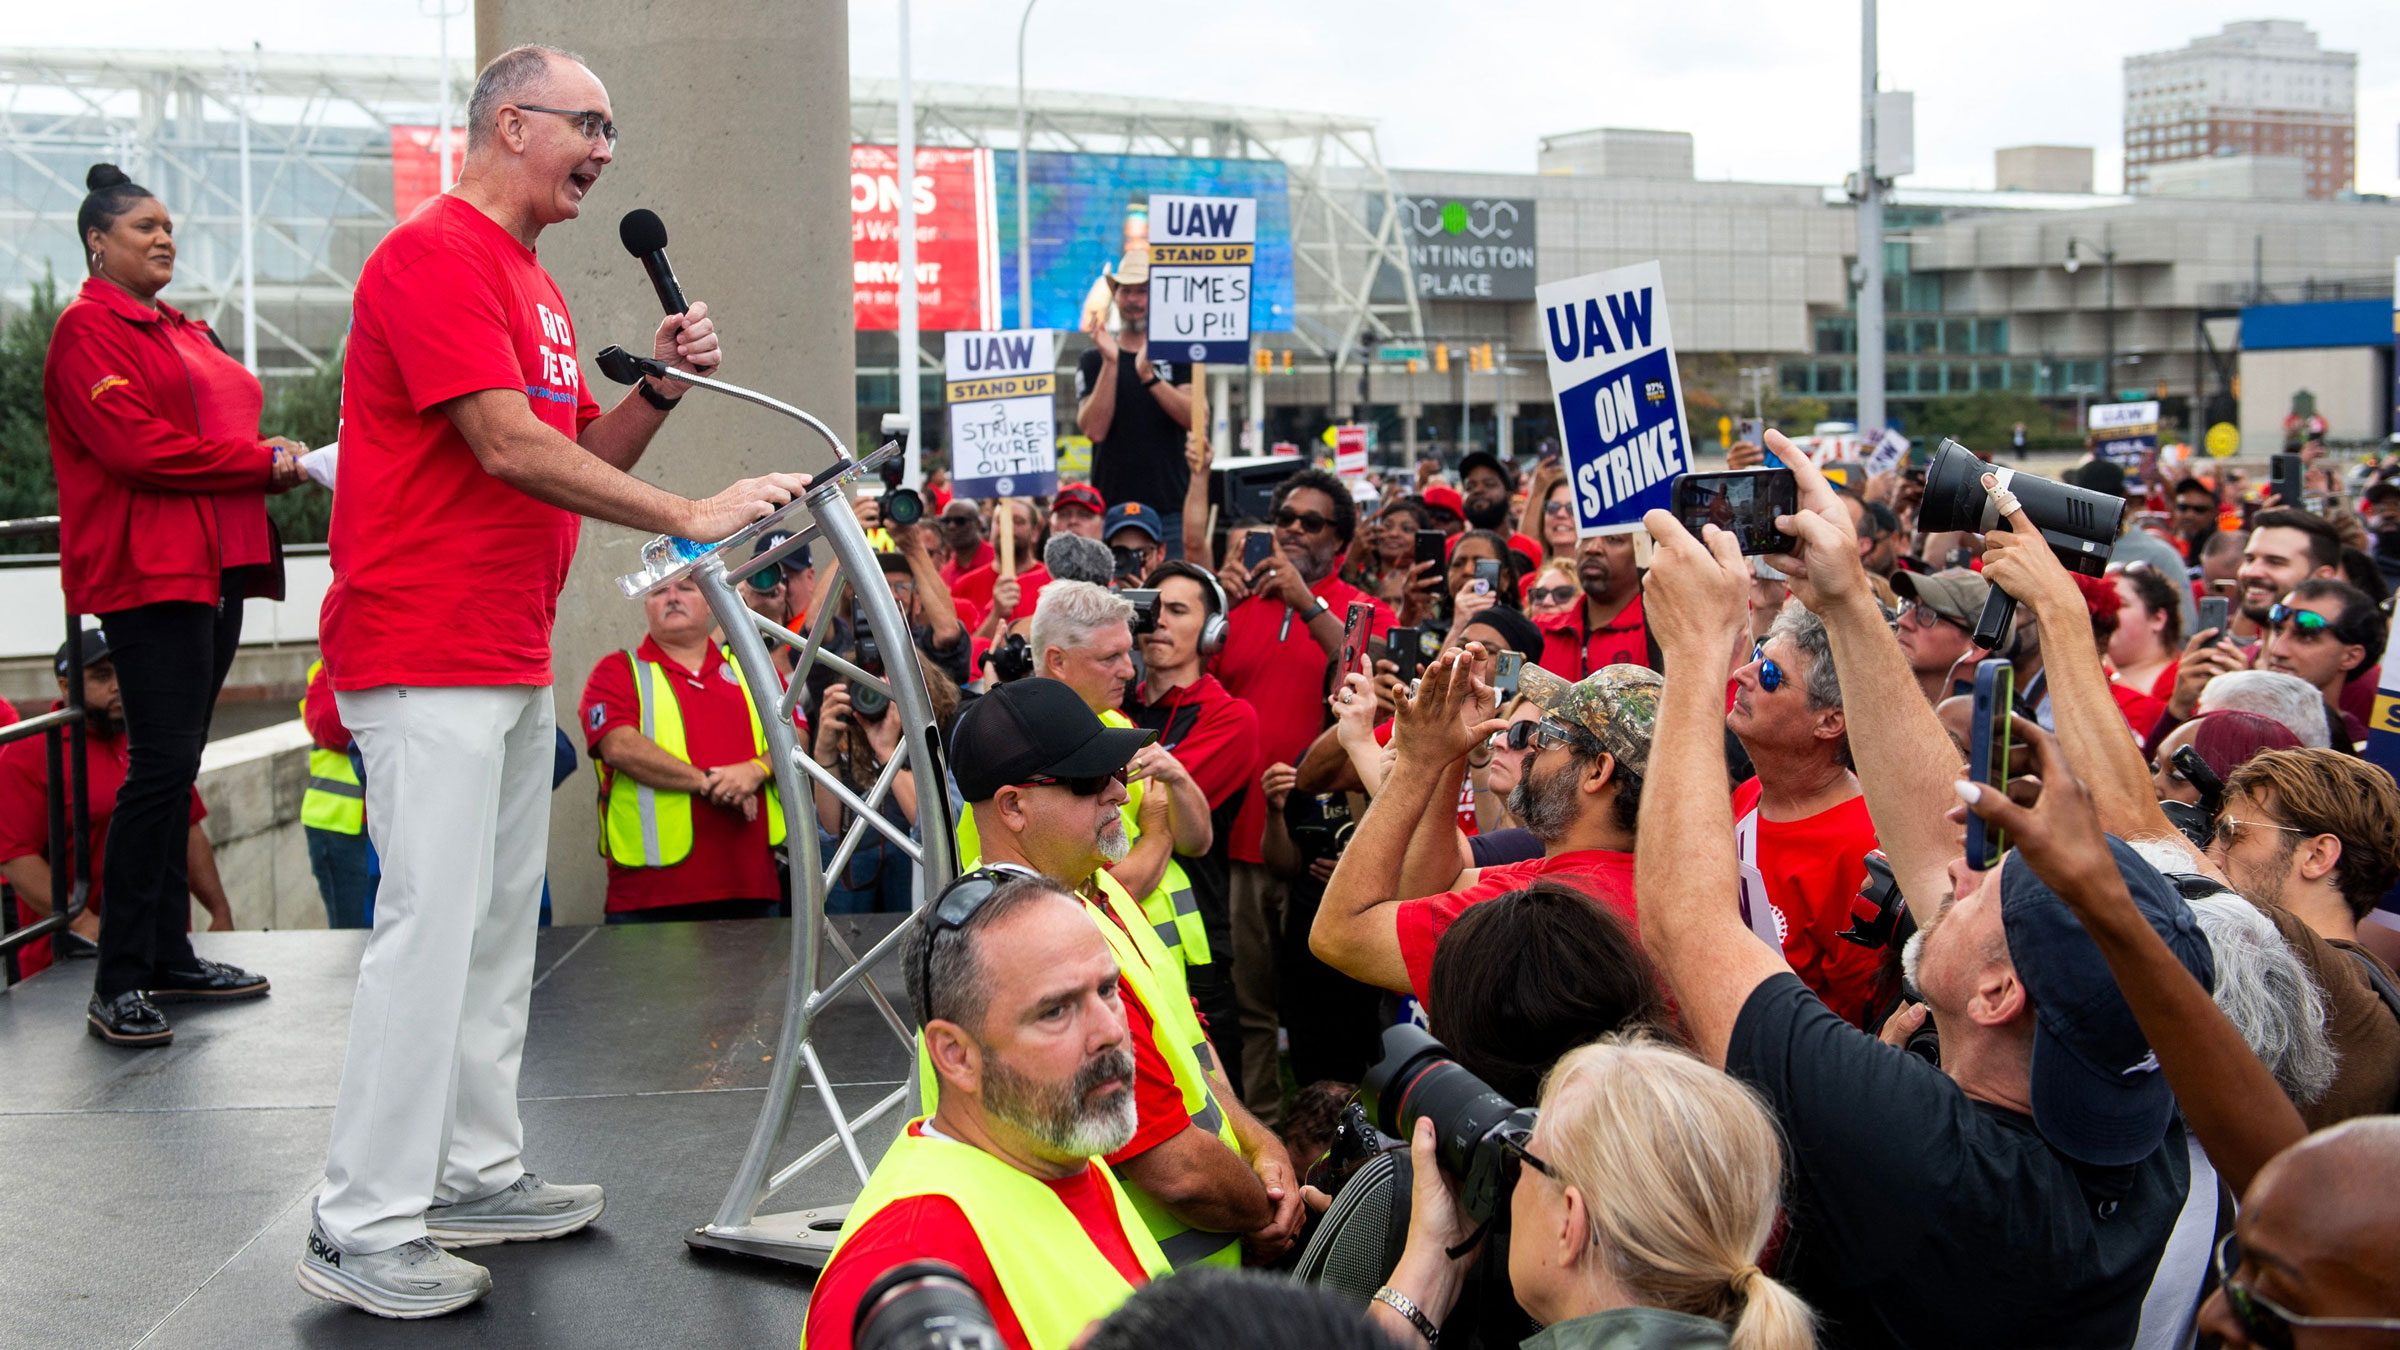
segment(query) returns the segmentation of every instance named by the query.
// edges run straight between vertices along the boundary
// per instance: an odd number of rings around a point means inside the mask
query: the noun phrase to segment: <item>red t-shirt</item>
[[[691,800],[692,848],[682,863],[660,868],[629,867],[610,860],[606,908],[611,913],[728,899],[775,899],[780,891],[769,843],[769,821],[763,792],[758,818],[746,821],[740,811],[716,805],[696,793]],[[705,768],[748,761],[756,755],[747,697],[727,660],[700,674],[681,667],[646,636],[635,654],[661,665],[682,717],[689,763]],[[596,663],[583,692],[580,715],[587,747],[599,772],[603,802],[613,774],[598,758],[597,744],[615,727],[640,731],[639,700],[630,662],[621,650],[607,654]]]
[[[1214,660],[1214,672],[1231,694],[1250,703],[1259,721],[1258,752],[1250,771],[1250,783],[1271,763],[1296,764],[1326,723],[1327,670],[1333,659],[1310,633],[1305,617],[1278,600],[1252,595],[1234,606],[1228,616],[1228,634],[1224,649]],[[1337,621],[1345,618],[1352,602],[1369,601],[1375,610],[1368,626],[1370,635],[1386,631],[1397,622],[1390,608],[1340,579],[1337,571],[1313,587],[1312,593],[1326,601]],[[1260,864],[1265,815],[1264,793],[1253,792],[1246,797],[1234,824],[1229,856],[1237,861]]]
[[[2154,725],[2167,708],[2166,701],[2111,680],[2109,689],[2128,725],[2136,731],[2137,736]]]
[[[850,1350],[858,1303],[875,1280],[895,1266],[910,1260],[935,1259],[956,1266],[981,1296],[1003,1341],[1014,1350],[1032,1350],[982,1243],[960,1206],[945,1196],[925,1195],[901,1199],[883,1208],[851,1234],[816,1281],[806,1309],[803,1339],[811,1350]],[[1087,1167],[1083,1173],[1063,1181],[1044,1180],[1082,1227],[1100,1253],[1136,1288],[1150,1278],[1131,1246],[1108,1185],[1097,1167]],[[909,1126],[910,1133],[923,1137],[922,1121]]]
[[[1472,768],[1462,771],[1461,783],[1456,813],[1460,829],[1469,837],[1479,834],[1479,824],[1476,812],[1475,792],[1472,780]],[[1393,735],[1394,723],[1385,720],[1374,728],[1374,737],[1379,745],[1389,746]]]
[[[1547,878],[1573,886],[1614,910],[1630,927],[1636,924],[1632,853],[1597,850],[1581,850],[1481,870],[1473,884],[1462,890],[1400,902],[1396,916],[1398,942],[1413,993],[1422,1002],[1428,998],[1431,967],[1439,940],[1448,927],[1469,908]]]
[[[1153,1029],[1155,1020],[1129,981],[1120,984],[1120,999],[1135,1063],[1136,1132],[1126,1145],[1103,1160],[1114,1166],[1181,1134],[1192,1123],[1170,1066],[1157,1046]],[[1098,908],[1123,931],[1127,931],[1112,906],[1102,903]]]
[[[30,856],[48,859],[48,790],[46,736],[31,736],[0,747],[0,863]],[[96,913],[103,909],[102,867],[108,822],[127,773],[129,761],[126,737],[91,735],[87,723],[85,788],[90,832],[90,886],[88,908]],[[44,937],[19,950],[21,974],[28,976],[50,964],[50,941]],[[191,822],[202,820],[208,814],[195,788],[191,796]]]
[[[1638,591],[1624,609],[1609,623],[1597,629],[1585,628],[1587,601],[1578,601],[1565,612],[1535,621],[1545,637],[1545,645],[1537,664],[1571,682],[1611,664],[1649,665],[1649,656],[1642,597]]]
[[[964,575],[981,569],[995,562],[996,552],[989,540],[980,542],[972,553],[963,559],[956,558],[940,567],[939,574],[946,585],[957,595],[960,581]],[[989,593],[988,584],[980,598],[981,603],[988,607]]]
[[[993,591],[997,578],[997,562],[993,561],[959,575],[956,581],[950,583],[953,595],[974,601],[983,615],[988,615],[993,603]],[[1035,608],[1041,589],[1052,579],[1045,566],[1036,561],[1028,566],[1020,554],[1017,578],[1020,590],[1018,603],[1006,618],[1011,623],[1030,616]]]
[[[1883,953],[1837,937],[1851,923],[1851,903],[1866,879],[1865,855],[1877,847],[1877,838],[1863,795],[1796,822],[1755,819],[1757,869],[1777,918],[1786,962],[1832,1010],[1854,1025],[1865,1025]],[[1735,789],[1732,805],[1739,837],[1757,811],[1763,787],[1755,777]]]
[[[321,644],[339,691],[394,685],[550,685],[551,628],[580,525],[575,513],[537,501],[487,474],[458,430],[436,404],[495,388],[523,392],[538,420],[574,440],[601,412],[583,388],[566,303],[531,251],[465,200],[439,195],[388,234],[363,266],[355,291],[343,379],[341,475],[329,536],[334,575],[320,621]]]
[[[1137,724],[1160,732],[1159,744],[1177,757],[1199,786],[1213,811],[1252,781],[1259,722],[1257,712],[1247,701],[1232,697],[1214,676],[1204,674],[1197,682],[1161,694],[1156,702],[1149,702],[1146,690],[1139,690],[1125,711]]]

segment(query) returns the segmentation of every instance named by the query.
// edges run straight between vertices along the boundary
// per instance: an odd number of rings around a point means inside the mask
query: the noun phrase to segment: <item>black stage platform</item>
[[[270,974],[275,988],[267,999],[219,1007],[168,1005],[177,1038],[166,1050],[120,1051],[84,1034],[91,966],[58,966],[0,996],[0,1347],[559,1346],[789,1347],[797,1342],[811,1276],[800,1268],[688,1249],[684,1232],[713,1217],[750,1136],[781,1020],[791,930],[785,920],[555,929],[542,932],[520,1090],[529,1166],[555,1179],[604,1184],[609,1206],[592,1229],[562,1240],[481,1248],[466,1254],[494,1271],[495,1291],[472,1309],[432,1322],[391,1322],[310,1298],[293,1281],[319,1183],[363,932],[198,934],[199,952]],[[817,1047],[853,1114],[885,1095],[906,1074],[905,1054],[860,992],[849,991],[820,1023]],[[774,1197],[770,1211],[845,1201],[857,1184],[845,1165],[829,1158]],[[803,1085],[781,1166],[829,1131],[814,1091]],[[835,919],[855,951],[889,929],[897,916]],[[871,1163],[895,1127],[888,1122],[866,1140]],[[889,966],[878,981],[896,999],[902,986]]]

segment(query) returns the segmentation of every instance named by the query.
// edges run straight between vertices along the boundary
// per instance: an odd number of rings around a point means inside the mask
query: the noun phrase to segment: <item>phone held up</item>
[[[1364,651],[1374,607],[1366,601],[1354,601],[1348,607],[1342,644],[1340,651],[1341,661],[1334,678],[1337,682],[1350,672],[1358,670],[1361,656]]]
[[[2224,642],[2229,619],[2230,599],[2223,595],[2209,595],[2200,598],[2197,602],[2196,622],[2198,631],[2215,630],[2215,636],[2210,640],[2209,645],[2218,645]]]
[[[1797,513],[1796,479],[1788,467],[1758,470],[1685,474],[1674,483],[1672,512],[1696,538],[1704,525],[1713,524],[1735,536],[1742,555],[1797,553],[1800,541],[1776,529],[1777,517]]]
[[[1252,530],[1244,539],[1242,559],[1245,570],[1253,570],[1272,556],[1272,538],[1265,530]]]
[[[2006,792],[2013,732],[2014,668],[2005,658],[1990,658],[1977,664],[1972,707],[1969,777],[1989,791]],[[1996,866],[2009,846],[2004,830],[1969,811],[1966,822],[1966,860],[1970,868],[1985,872]]]

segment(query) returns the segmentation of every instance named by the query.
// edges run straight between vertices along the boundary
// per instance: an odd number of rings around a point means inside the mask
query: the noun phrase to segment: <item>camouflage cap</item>
[[[1636,771],[1645,769],[1664,681],[1658,672],[1633,664],[1612,664],[1571,684],[1543,667],[1527,664],[1520,674],[1519,691],[1553,719],[1589,731],[1614,758]]]

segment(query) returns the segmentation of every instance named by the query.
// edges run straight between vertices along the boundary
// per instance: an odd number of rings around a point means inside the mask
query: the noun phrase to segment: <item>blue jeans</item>
[[[870,827],[840,875],[829,880],[824,911],[829,914],[907,913],[912,907],[915,861]],[[820,829],[819,841],[823,856],[829,859],[840,839]]]
[[[329,929],[372,928],[374,902],[380,879],[369,867],[370,846],[364,833],[353,835],[313,828],[304,829],[311,866],[325,909]]]

